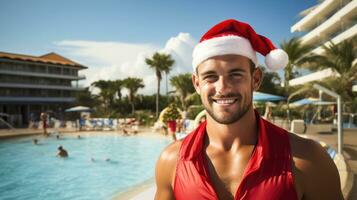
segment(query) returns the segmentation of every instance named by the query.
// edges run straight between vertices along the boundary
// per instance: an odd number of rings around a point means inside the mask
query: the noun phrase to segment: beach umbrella
[[[331,105],[336,104],[336,102],[324,101],[320,101],[319,99],[315,98],[303,98],[305,99],[301,99],[296,101],[289,104],[290,107],[296,107],[306,105]]]
[[[73,107],[65,110],[65,112],[91,112],[94,110],[88,107],[82,106],[75,106],[77,107]]]
[[[286,99],[285,97],[280,96],[266,93],[258,92],[254,92],[253,95],[253,101],[258,102],[274,101],[278,101]]]
[[[293,102],[289,104],[289,107],[296,107],[300,106],[314,104],[312,103],[318,101],[318,99],[314,98],[303,98],[305,99],[301,99]]]

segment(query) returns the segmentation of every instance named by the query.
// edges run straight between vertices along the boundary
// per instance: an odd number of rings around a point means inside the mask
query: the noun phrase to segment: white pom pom
[[[285,68],[289,61],[288,55],[284,50],[280,49],[275,49],[271,51],[266,55],[265,59],[265,63],[268,68],[274,71],[278,70],[279,69]]]

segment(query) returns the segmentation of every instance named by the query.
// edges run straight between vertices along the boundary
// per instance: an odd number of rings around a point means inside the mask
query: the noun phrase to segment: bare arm
[[[156,166],[156,182],[157,190],[155,196],[155,200],[172,200],[176,199],[174,197],[172,185],[175,173],[176,166],[178,155],[179,150],[181,142],[177,141],[166,148],[161,154]]]
[[[302,199],[307,200],[313,199],[336,200],[342,200],[343,196],[341,191],[341,187],[339,175],[337,168],[333,161],[327,153],[327,152],[321,145],[314,141],[300,138],[298,142],[292,142],[292,146],[295,165],[297,172],[295,176],[302,191]]]

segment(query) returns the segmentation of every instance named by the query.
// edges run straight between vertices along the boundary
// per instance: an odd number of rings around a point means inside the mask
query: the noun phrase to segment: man
[[[274,47],[270,40],[257,34],[248,24],[233,20],[226,20],[211,28],[202,38],[200,42],[195,48],[193,54],[193,66],[195,72],[192,77],[193,83],[207,112],[207,120],[185,138],[170,145],[163,151],[157,163],[156,170],[156,179],[157,189],[155,199],[160,200],[174,199],[178,200],[189,199],[199,200],[262,199],[266,200],[285,199],[293,200],[298,199],[343,199],[340,188],[339,175],[335,165],[326,152],[318,143],[293,135],[261,118],[253,108],[252,99],[253,91],[258,89],[262,80],[262,72],[257,66],[256,52],[263,54],[268,68],[277,69],[286,65],[288,60],[286,53]]]
[[[61,146],[58,147],[57,157],[61,157],[64,158],[68,157],[68,152]]]

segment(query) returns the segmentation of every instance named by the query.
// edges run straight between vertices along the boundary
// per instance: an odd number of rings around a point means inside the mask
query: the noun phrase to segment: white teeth
[[[236,100],[232,99],[229,99],[225,100],[216,100],[216,103],[221,104],[230,104],[234,102]]]

